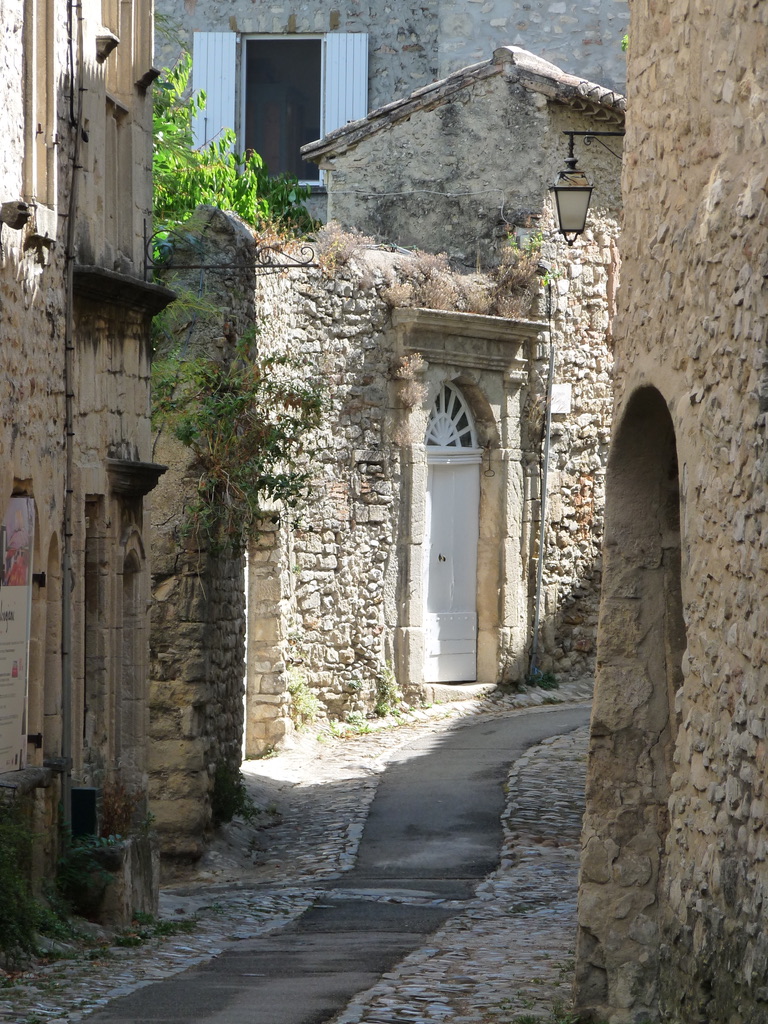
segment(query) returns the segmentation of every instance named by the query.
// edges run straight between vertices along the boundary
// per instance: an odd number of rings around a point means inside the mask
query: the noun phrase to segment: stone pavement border
[[[409,724],[318,747],[313,753],[302,748],[244,766],[245,772],[282,779],[288,793],[282,823],[266,830],[234,823],[190,881],[163,890],[160,915],[179,920],[197,918],[194,933],[149,941],[139,948],[112,947],[36,966],[0,991],[0,1020],[6,1024],[75,1024],[114,999],[215,957],[232,943],[280,928],[297,917],[329,888],[312,886],[315,881],[341,876],[351,866],[378,778],[392,753],[414,738],[491,717],[551,703],[579,703],[591,697],[590,682],[567,683],[554,693],[535,691],[428,709],[410,715]],[[451,963],[482,954],[482,1007],[491,1005],[490,998],[508,999],[505,945],[524,923],[540,937],[540,945],[565,956],[570,945],[562,938],[575,932],[575,868],[579,835],[548,847],[537,840],[526,854],[524,833],[506,831],[501,869],[482,884],[464,914],[446,925],[482,937],[482,943],[475,952],[444,952],[446,979],[438,984],[456,1001],[472,1004],[481,998],[463,991]],[[572,888],[572,902],[565,901],[553,919],[549,894],[541,906],[529,906],[528,896],[542,866],[547,877],[557,878],[556,893]],[[530,751],[513,766],[510,806],[531,816],[530,802],[523,807],[521,783],[534,794],[537,786],[526,767],[534,756]],[[381,1021],[445,1021],[444,1000],[426,1000],[426,988],[419,984],[419,1018],[404,1008],[399,1016],[380,1017]],[[579,777],[572,760],[583,757],[562,745],[545,743],[540,749],[569,764],[561,783],[573,785]],[[451,1016],[455,1022],[505,1021],[512,1018],[479,1016]],[[425,975],[432,978],[438,958],[432,947],[413,954],[435,961]],[[545,760],[546,792],[551,791],[551,779],[562,774]],[[549,973],[541,995],[562,984]],[[567,798],[557,812],[573,816],[573,802]],[[413,1001],[412,982],[403,983],[403,994]],[[546,864],[539,859],[543,849],[561,852],[548,855]],[[508,882],[511,867],[518,882]],[[583,799],[583,780],[576,787]],[[466,964],[470,974],[480,968]],[[423,1006],[433,1006],[428,1017]],[[520,1005],[532,1002],[528,994]],[[354,1000],[347,1011],[354,1014]]]

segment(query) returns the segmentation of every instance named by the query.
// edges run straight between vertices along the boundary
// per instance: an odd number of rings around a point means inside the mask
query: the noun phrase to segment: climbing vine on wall
[[[156,360],[153,366],[153,420],[156,428],[168,429],[194,453],[199,476],[196,496],[187,508],[184,531],[205,542],[210,549],[228,548],[239,552],[259,532],[264,520],[299,508],[306,494],[309,472],[298,467],[311,465],[311,438],[323,411],[323,388],[308,366],[286,356],[257,357],[250,352],[247,340],[238,342],[236,358],[229,364],[204,357],[183,359],[176,355]]]
[[[310,369],[287,357],[258,357],[248,339],[240,340],[233,358],[188,357],[185,346],[152,362],[153,426],[170,432],[193,452],[199,477],[196,495],[187,507],[183,529],[211,548],[242,549],[266,519],[300,506],[309,475],[298,468],[322,409],[322,391]],[[237,154],[235,133],[226,129],[206,147],[194,148],[193,118],[205,108],[205,94],[188,92],[192,58],[185,52],[174,67],[165,69],[154,88],[153,131],[154,229],[173,228],[188,220],[200,204],[234,212],[255,229],[274,238],[300,235],[316,226],[303,204],[311,191],[286,175],[271,176],[258,153]],[[177,301],[154,322],[154,335],[158,348],[165,349],[199,320],[224,315],[202,287],[196,293],[181,289]]]

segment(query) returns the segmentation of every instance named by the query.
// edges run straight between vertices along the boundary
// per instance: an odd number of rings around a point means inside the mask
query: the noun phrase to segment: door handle
[[[438,554],[438,561],[440,562],[444,562],[446,561],[446,557],[444,555],[440,554]]]

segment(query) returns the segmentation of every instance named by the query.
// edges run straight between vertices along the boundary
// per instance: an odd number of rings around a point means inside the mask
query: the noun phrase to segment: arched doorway
[[[591,1019],[657,1019],[659,951],[662,940],[661,907],[674,749],[678,727],[674,698],[683,681],[682,665],[686,642],[682,597],[680,492],[677,446],[673,422],[663,396],[653,387],[642,387],[630,397],[612,445],[607,474],[603,581],[598,639],[598,663],[593,710],[582,849],[575,1008]]]
[[[424,682],[455,682],[474,681],[477,677],[477,564],[479,523],[481,450],[478,446],[474,420],[460,389],[446,382],[441,388],[429,416],[425,439],[428,469],[426,495],[424,579],[425,611],[425,643]]]

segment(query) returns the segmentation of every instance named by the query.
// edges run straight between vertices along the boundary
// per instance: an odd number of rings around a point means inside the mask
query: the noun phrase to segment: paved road
[[[424,738],[397,756],[381,778],[363,833],[355,866],[342,876],[314,882],[323,892],[299,918],[278,933],[243,941],[211,961],[117,1000],[88,1018],[92,1024],[318,1024],[343,1010],[353,996],[367,989],[450,918],[464,912],[478,883],[497,865],[502,835],[503,787],[510,763],[542,739],[574,730],[587,722],[588,709],[566,707],[544,712],[491,719],[444,734]]]

